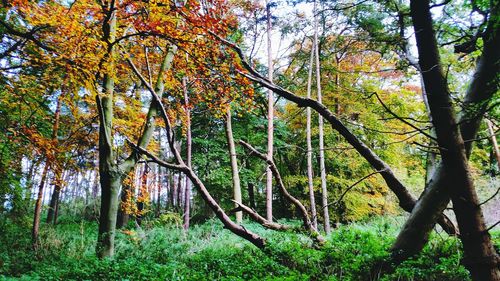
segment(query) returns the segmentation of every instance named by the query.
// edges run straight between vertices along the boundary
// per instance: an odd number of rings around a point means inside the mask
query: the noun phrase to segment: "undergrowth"
[[[459,261],[461,257],[460,244],[456,239],[435,234],[420,255],[403,263],[390,273],[382,273],[379,265],[388,260],[388,250],[398,230],[392,219],[384,218],[369,222],[352,224],[335,229],[329,237],[326,245],[320,249],[312,249],[309,238],[292,233],[270,231],[250,222],[245,222],[245,227],[267,238],[268,249],[264,252],[225,230],[218,221],[209,221],[201,225],[194,225],[186,235],[178,226],[149,221],[142,229],[119,230],[116,239],[116,253],[113,259],[98,260],[94,254],[97,224],[83,221],[78,222],[62,219],[56,227],[42,226],[40,250],[36,254],[30,249],[29,227],[11,223],[4,219],[0,236],[0,279],[5,280],[17,279],[22,280],[387,280],[424,280],[457,281],[469,280],[468,273]],[[493,235],[497,244],[500,236],[498,232]]]

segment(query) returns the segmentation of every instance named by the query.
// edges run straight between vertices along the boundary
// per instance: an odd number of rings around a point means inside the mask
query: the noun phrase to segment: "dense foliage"
[[[142,229],[120,230],[115,259],[100,260],[95,257],[94,246],[97,233],[95,223],[80,221],[78,217],[63,216],[56,227],[47,226],[42,229],[41,251],[36,255],[29,254],[30,242],[27,226],[14,225],[9,221],[2,220],[2,228],[6,230],[1,235],[2,243],[0,251],[1,262],[0,275],[4,278],[15,277],[21,280],[435,280],[448,281],[469,280],[468,273],[460,263],[461,254],[460,242],[453,238],[437,235],[432,243],[427,246],[420,255],[405,262],[389,274],[381,275],[382,271],[387,269],[386,259],[389,254],[387,250],[401,222],[401,218],[382,218],[339,227],[328,239],[328,244],[320,249],[309,248],[309,240],[294,234],[268,231],[256,224],[245,222],[248,228],[269,237],[270,247],[265,253],[223,229],[220,223],[212,220],[196,226],[186,235],[176,225],[156,220],[148,221]],[[494,235],[498,244],[500,236],[497,231]]]

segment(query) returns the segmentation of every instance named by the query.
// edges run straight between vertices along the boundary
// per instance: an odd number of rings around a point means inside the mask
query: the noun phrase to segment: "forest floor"
[[[363,223],[355,223],[335,229],[327,239],[327,244],[321,249],[312,248],[308,237],[291,233],[270,231],[245,220],[245,227],[260,234],[268,239],[268,250],[263,252],[223,228],[219,221],[211,220],[199,225],[194,225],[186,236],[179,226],[169,224],[160,219],[148,221],[139,229],[119,230],[116,241],[116,253],[113,259],[97,260],[94,250],[96,240],[97,224],[93,222],[75,221],[62,216],[56,227],[42,226],[40,250],[36,254],[30,249],[29,222],[23,227],[5,218],[0,221],[1,237],[0,254],[0,280],[284,280],[461,280],[469,280],[468,273],[460,263],[461,254],[459,241],[442,233],[434,233],[431,241],[420,255],[403,263],[391,272],[382,274],[379,266],[387,260],[389,248],[401,224],[402,218],[379,217]],[[500,245],[500,232],[496,230],[493,234],[496,245]]]

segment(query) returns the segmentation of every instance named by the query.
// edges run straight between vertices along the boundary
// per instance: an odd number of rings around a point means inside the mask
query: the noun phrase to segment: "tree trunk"
[[[319,131],[318,135],[319,141],[319,159],[320,173],[322,193],[322,205],[324,221],[324,229],[327,235],[330,234],[330,222],[328,206],[328,196],[326,178],[326,174],[324,144],[324,131],[323,118],[319,113],[318,120],[318,127]],[[315,27],[314,34],[314,38],[316,69],[317,99],[320,104],[322,103],[321,78],[320,65],[319,47],[318,36],[318,21],[316,11],[317,1],[314,1],[315,8],[314,11],[314,22]]]
[[[317,215],[315,199],[314,191],[313,170],[313,164],[312,159],[313,155],[313,151],[311,139],[311,110],[308,106],[306,109],[306,132],[307,154],[307,171],[308,183],[309,199],[311,207],[312,224],[315,229],[318,229],[317,222]],[[315,53],[316,45],[316,41],[313,41],[312,44],[309,64],[307,86],[307,98],[310,99],[311,97],[312,75],[313,71]]]
[[[60,193],[62,186],[62,168],[61,163],[55,163],[54,176],[54,189],[51,198],[48,211],[47,218],[47,223],[51,223],[55,224],[56,220],[55,216],[55,212],[58,204]],[[56,146],[58,143],[57,134],[58,132],[60,116],[61,106],[61,101],[62,97],[59,95],[57,102],[56,108],[54,116],[54,121],[52,139],[53,142]]]
[[[476,138],[480,123],[489,101],[498,88],[495,78],[500,68],[500,37],[498,32],[492,32],[498,24],[498,6],[492,10],[492,21],[488,22],[487,32],[484,42],[483,53],[476,66],[476,69],[464,100],[465,110],[461,115],[459,120],[461,136],[465,141],[465,154],[468,158],[472,149],[472,140]],[[397,260],[403,260],[420,251],[426,243],[438,216],[445,209],[449,202],[450,198],[450,182],[455,178],[454,173],[447,172],[442,162],[436,168],[434,173],[419,201],[398,236],[392,248],[393,252]]]
[[[461,235],[460,236],[463,245],[464,255],[463,263],[470,272],[474,280],[500,280],[500,271],[498,265],[499,260],[486,227],[470,172],[464,142],[456,121],[446,79],[443,74],[428,0],[412,0],[410,5],[419,56],[419,63],[422,71],[432,117],[441,154],[443,171],[450,176],[446,185],[441,186],[440,191],[451,196]]]
[[[191,111],[189,107],[190,106],[188,94],[187,83],[187,77],[184,77],[182,81],[183,85],[184,99],[186,114],[186,165],[191,169],[192,155],[192,146],[191,123]],[[184,197],[184,218],[183,227],[186,232],[189,229],[190,221],[191,195],[191,182],[189,178],[186,178],[185,182]]]
[[[500,171],[500,152],[496,138],[495,133],[492,122],[490,120],[486,119],[486,122],[488,129],[492,146],[492,150],[496,160],[499,171]]]
[[[103,85],[103,96],[96,95],[96,100],[98,108],[99,118],[99,168],[101,191],[101,202],[99,223],[98,238],[96,248],[96,253],[99,258],[110,257],[114,255],[114,243],[117,213],[118,207],[118,198],[121,186],[122,176],[115,159],[113,148],[113,141],[112,124],[113,114],[114,74],[112,72],[114,68],[115,47],[110,43],[114,43],[116,35],[116,17],[113,5],[107,9],[107,21],[103,23],[104,39],[109,44],[109,52],[107,55],[108,71],[104,74]]]
[[[161,166],[160,165],[156,165],[157,167],[157,176],[156,197],[156,201],[155,216],[158,217],[160,216],[161,208],[161,199],[162,181],[163,179]]]
[[[240,182],[235,145],[233,135],[232,128],[231,113],[230,109],[227,110],[226,125],[226,133],[229,150],[229,154],[230,158],[232,174],[233,186],[234,202],[235,200],[236,207],[240,204],[242,204],[242,198]],[[236,219],[236,223],[241,224],[242,222],[242,211],[235,212]]]
[[[249,199],[249,204],[251,208],[255,210],[256,208],[256,204],[254,190],[254,184],[252,183],[248,183],[247,187],[248,191]]]
[[[37,199],[35,204],[34,217],[32,229],[32,245],[34,250],[38,250],[38,240],[40,220],[43,202],[43,196],[44,188],[46,181],[48,171],[49,167],[49,165],[46,161],[44,168],[42,172],[41,178],[37,195]]]
[[[141,180],[138,197],[137,200],[137,210],[136,219],[137,225],[141,226],[142,225],[143,215],[145,208],[146,202],[147,202],[149,198],[148,185],[149,183],[148,178],[150,169],[147,163],[144,163],[144,168],[142,172]]]
[[[60,195],[62,187],[62,167],[59,165],[57,165],[54,172],[55,173],[54,188],[51,198],[48,210],[47,216],[47,220],[46,222],[50,224],[56,224],[57,218],[57,214],[59,203]]]
[[[120,229],[128,225],[128,224],[130,217],[129,213],[126,210],[126,205],[128,204],[131,193],[131,186],[127,184],[124,184],[122,188],[120,198],[120,203],[117,218],[117,222],[116,226],[119,230]]]
[[[273,121],[274,117],[274,102],[273,91],[268,90],[268,124],[267,131],[268,135],[267,150],[267,154],[269,158],[273,158],[273,145],[274,141],[273,137],[274,127]],[[267,31],[267,47],[268,77],[269,81],[273,81],[273,74],[274,70],[272,58],[271,39],[272,24],[271,11],[270,12],[271,7],[269,2],[270,1],[266,0]],[[273,188],[273,178],[272,173],[269,166],[266,171],[266,217],[268,221],[272,222],[273,220],[272,210]]]

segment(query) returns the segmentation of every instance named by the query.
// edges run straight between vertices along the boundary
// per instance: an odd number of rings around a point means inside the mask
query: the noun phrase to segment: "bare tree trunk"
[[[314,228],[317,229],[317,215],[315,199],[314,191],[313,170],[313,161],[312,163],[313,152],[311,138],[311,110],[308,106],[306,109],[306,132],[307,154],[307,171],[308,183],[309,199],[311,207],[312,223]],[[311,50],[309,66],[308,74],[307,87],[307,98],[310,99],[311,95],[312,77],[315,53],[316,46],[316,42],[314,40],[312,43]]]
[[[330,222],[328,206],[328,196],[326,178],[326,172],[324,150],[324,132],[323,117],[319,113],[318,119],[319,135],[318,133],[319,141],[319,151],[320,173],[322,192],[322,205],[324,220],[324,229],[327,235],[330,233]],[[321,105],[322,101],[321,81],[320,62],[319,52],[318,31],[318,21],[316,11],[317,1],[314,1],[315,9],[314,23],[315,27],[314,34],[314,39],[316,67],[316,73],[317,93],[318,101]]]
[[[273,122],[274,116],[274,102],[273,91],[268,90],[268,126],[267,131],[268,135],[267,152],[268,157],[271,158],[273,157],[273,145],[274,141],[273,136],[274,126]],[[269,81],[273,81],[273,74],[274,70],[272,58],[271,39],[272,24],[271,21],[272,21],[270,8],[271,8],[270,4],[268,0],[266,0],[267,29],[267,48],[268,70],[268,77]],[[268,221],[272,222],[273,220],[272,210],[273,188],[273,178],[272,173],[269,166],[266,171],[266,217]]]
[[[159,217],[161,210],[161,199],[162,181],[163,179],[161,166],[160,165],[156,165],[157,167],[157,178],[156,185],[156,205],[155,216],[158,217]]]
[[[492,122],[490,120],[486,119],[486,122],[490,136],[492,146],[494,155],[495,155],[498,167],[499,171],[500,169],[500,152],[496,138],[495,133]]]
[[[186,134],[186,165],[191,169],[192,153],[192,147],[191,124],[191,111],[189,107],[190,106],[189,101],[187,85],[187,79],[185,76],[182,81],[183,85],[184,99],[186,114],[186,125],[187,129]],[[184,201],[184,220],[183,227],[186,232],[189,228],[190,223],[191,193],[191,182],[189,178],[185,178]]]
[[[411,0],[411,14],[415,31],[419,58],[419,63],[422,70],[424,81],[432,116],[442,160],[443,172],[450,175],[448,184],[440,188],[446,195],[450,193],[461,234],[460,236],[463,246],[465,256],[463,262],[475,281],[500,280],[500,270],[498,266],[499,258],[494,248],[483,217],[468,165],[468,161],[464,142],[456,121],[446,79],[443,73],[428,0]]]
[[[60,163],[55,163],[54,172],[54,189],[51,198],[47,215],[47,223],[51,223],[55,224],[56,220],[54,214],[58,204],[60,192],[62,187],[62,167]],[[54,122],[52,140],[57,146],[58,141],[57,137],[57,133],[59,125],[60,114],[61,108],[61,101],[62,97],[60,96],[57,101],[56,110],[54,116]]]
[[[130,218],[130,214],[127,212],[126,207],[132,194],[131,186],[128,184],[124,184],[122,187],[120,198],[120,203],[117,217],[117,221],[116,228],[120,229],[124,227],[129,224],[128,223]]]
[[[255,188],[253,183],[248,183],[247,188],[248,189],[249,201],[250,206],[252,209],[256,209],[256,205],[255,198],[254,190]]]
[[[144,163],[144,168],[142,172],[140,188],[139,187],[139,192],[137,200],[137,208],[138,212],[136,215],[136,221],[139,226],[143,225],[142,224],[143,217],[143,213],[145,209],[146,202],[148,201],[149,197],[148,187],[149,181],[148,182],[149,173],[150,169],[147,163]]]
[[[226,133],[229,151],[231,166],[232,173],[233,187],[234,200],[237,208],[237,204],[242,204],[242,196],[240,182],[235,145],[232,130],[231,111],[229,107],[227,111],[226,124]],[[236,219],[236,223],[241,224],[242,222],[242,212],[240,211],[235,212]]]
[[[39,249],[38,248],[38,242],[39,230],[41,211],[42,211],[43,197],[44,188],[46,181],[48,171],[49,167],[49,163],[47,161],[42,172],[40,183],[39,185],[37,197],[35,205],[34,216],[32,231],[32,245],[35,250]]]

